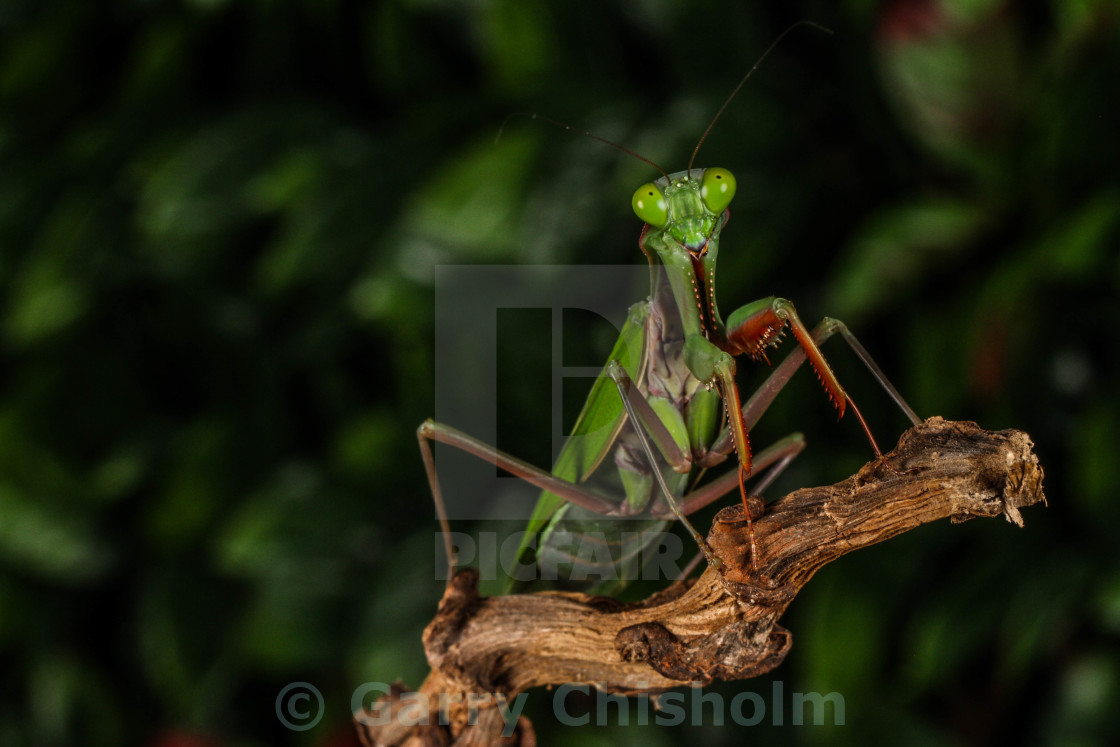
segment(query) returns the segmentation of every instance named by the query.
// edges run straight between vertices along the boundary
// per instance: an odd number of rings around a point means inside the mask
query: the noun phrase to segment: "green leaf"
[[[41,498],[35,499],[6,482],[0,482],[0,550],[0,557],[20,569],[53,581],[66,584],[90,582],[101,577],[112,566],[113,556],[108,547],[94,534],[94,528],[85,517],[62,505]]]

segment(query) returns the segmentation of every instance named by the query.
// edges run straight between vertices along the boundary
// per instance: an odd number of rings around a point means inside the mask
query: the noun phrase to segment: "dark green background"
[[[244,1],[115,2],[8,0],[0,9],[0,743],[7,744],[351,744],[350,693],[363,682],[401,679],[417,687],[427,671],[418,637],[441,592],[434,575],[434,520],[413,431],[433,410],[433,268],[444,263],[586,264],[640,262],[630,193],[655,175],[646,165],[591,140],[518,118],[493,142],[508,113],[536,110],[615,140],[676,171],[721,101],[774,38],[794,20],[812,19],[836,33],[798,29],[772,54],[717,125],[698,160],[734,170],[741,184],[722,246],[719,289],[724,309],[773,293],[795,300],[807,321],[831,314],[851,324],[919,412],[1030,432],[1047,473],[1048,508],[1028,509],[1022,531],[1000,520],[930,526],[846,558],[818,574],[784,619],[796,638],[790,658],[768,678],[717,686],[717,692],[840,692],[846,701],[845,727],[558,728],[546,692],[533,692],[532,716],[544,744],[711,743],[1108,744],[1116,740],[1120,673],[1120,506],[1110,469],[1117,457],[1120,203],[1120,5],[1115,0],[758,2]],[[840,480],[869,456],[852,419],[838,423],[811,376],[801,375],[760,426],[756,443],[801,429],[811,444],[777,489]],[[549,339],[530,333],[508,344],[500,442],[537,461],[548,460],[540,390],[531,374],[549,354]],[[883,442],[906,424],[837,343],[828,350]],[[319,726],[297,735],[278,723],[273,700],[293,680],[315,683],[327,701]]]

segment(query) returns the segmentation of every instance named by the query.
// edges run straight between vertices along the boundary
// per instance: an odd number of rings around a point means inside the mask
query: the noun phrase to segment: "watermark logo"
[[[519,582],[541,581],[552,582],[563,580],[587,585],[604,582],[661,581],[683,577],[688,562],[697,552],[695,545],[688,544],[678,535],[667,531],[571,532],[559,530],[551,532],[542,545],[538,535],[522,531],[504,534],[492,531],[480,531],[476,533],[450,532],[450,538],[460,565],[476,566],[483,581],[511,578]],[[443,555],[443,536],[437,532],[433,536],[437,580],[447,581],[448,571]],[[523,546],[534,550],[532,563],[522,562],[519,553]]]
[[[321,692],[312,684],[305,682],[294,682],[287,685],[278,693],[275,703],[275,713],[282,724],[291,731],[305,731],[314,728],[323,716],[325,705]]]
[[[509,341],[499,339],[500,318],[504,312],[540,310],[543,320],[532,339],[512,342],[550,350],[549,388],[533,415],[547,420],[554,456],[569,437],[564,418],[564,390],[574,382],[599,377],[605,358],[588,367],[586,360],[567,360],[567,345],[582,332],[565,329],[565,312],[578,312],[600,318],[616,338],[626,323],[632,301],[648,292],[650,268],[632,265],[571,266],[485,266],[441,265],[435,269],[435,420],[458,429],[485,444],[498,446],[499,381],[498,348]],[[489,461],[439,442],[433,447],[450,519],[482,519],[527,520],[531,515],[539,489],[497,470]],[[641,350],[616,351],[616,356],[635,360],[641,356]],[[536,466],[549,472],[550,461]],[[494,502],[500,494],[507,500]]]
[[[779,680],[772,683],[769,701],[758,692],[748,691],[737,693],[728,700],[719,692],[705,691],[697,685],[686,692],[672,691],[654,697],[646,694],[628,697],[596,689],[593,697],[594,715],[569,708],[568,697],[573,694],[582,694],[584,701],[592,695],[592,688],[585,684],[567,684],[557,688],[553,696],[553,714],[559,722],[567,726],[606,725],[613,723],[622,726],[655,724],[659,726],[699,725],[722,726],[729,722],[739,726],[758,726],[768,719],[773,726],[786,726],[786,712],[789,708],[789,726],[845,725],[845,700],[841,693],[793,692],[786,700],[784,682]]]
[[[622,726],[655,724],[661,726],[722,726],[728,723],[749,727],[768,723],[774,726],[845,726],[845,699],[841,693],[791,692],[787,698],[783,680],[772,682],[768,698],[755,691],[740,692],[729,698],[718,692],[704,690],[697,683],[687,691],[671,691],[654,696],[646,694],[630,697],[609,693],[590,684],[568,684],[558,687],[551,695],[552,712],[558,723],[572,727],[615,724]],[[465,710],[467,725],[476,725],[482,709],[496,708],[504,724],[503,737],[512,736],[526,704],[527,694],[521,693],[511,700],[501,693],[470,694],[454,693],[427,694],[401,691],[386,683],[366,682],[354,689],[350,701],[350,710],[357,722],[368,727],[395,725],[407,727],[430,725],[448,726],[452,709]],[[311,683],[295,682],[283,687],[276,699],[276,714],[282,724],[292,731],[307,731],[320,722],[325,706],[321,693]],[[579,705],[571,702],[570,696],[581,696]],[[592,705],[593,714],[587,711],[587,705]]]

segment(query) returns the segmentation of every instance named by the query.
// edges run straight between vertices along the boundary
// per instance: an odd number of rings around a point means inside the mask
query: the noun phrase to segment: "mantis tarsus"
[[[551,553],[553,560],[573,569],[577,564],[556,541],[563,534],[598,532],[625,557],[634,557],[647,536],[627,526],[629,539],[621,538],[618,517],[643,518],[642,529],[663,528],[672,516],[681,522],[714,568],[721,564],[686,516],[738,488],[748,522],[759,509],[744,482],[768,469],[758,492],[804,448],[803,437],[794,433],[752,457],[749,432],[797,368],[807,359],[841,417],[849,408],[856,415],[877,457],[881,454],[862,414],[840,384],[818,345],[839,332],[913,424],[920,421],[855,337],[840,321],[826,318],[813,331],[805,327],[791,302],[773,296],[745,305],[723,319],[716,303],[715,274],[721,229],[726,225],[736,186],[734,175],[722,168],[699,169],[692,166],[701,145],[728,104],[784,33],[747,73],[721,107],[698,142],[686,170],[670,174],[650,160],[587,132],[582,133],[624,151],[655,167],[663,176],[634,192],[632,208],[645,225],[638,242],[651,267],[651,293],[646,300],[634,305],[606,364],[551,472],[535,467],[451,427],[428,420],[418,428],[419,443],[444,536],[451,572],[457,565],[430,441],[457,446],[544,490],[530,521],[519,557],[542,560]],[[798,345],[745,403],[735,380],[737,356],[766,360],[766,349],[776,345],[788,329]],[[735,454],[737,468],[699,488],[695,484],[704,471]],[[757,554],[751,530],[751,568],[757,571]]]

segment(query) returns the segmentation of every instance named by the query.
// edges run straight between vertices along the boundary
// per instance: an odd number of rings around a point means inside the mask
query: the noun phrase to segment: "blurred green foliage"
[[[1029,431],[1047,472],[1049,508],[1028,510],[1024,531],[993,521],[925,527],[822,570],[786,616],[796,644],[786,664],[764,679],[717,686],[717,692],[840,691],[847,702],[845,727],[576,729],[556,726],[546,694],[535,692],[531,714],[544,743],[751,743],[1114,744],[1119,730],[1111,708],[1120,689],[1120,507],[1109,471],[1119,424],[1120,232],[1120,4],[1113,0],[970,0],[530,3],[513,0],[304,0],[295,2],[8,0],[0,10],[0,744],[353,744],[349,696],[360,683],[400,678],[417,687],[426,671],[419,635],[437,600],[432,512],[413,431],[433,410],[433,268],[444,263],[638,263],[630,194],[651,169],[603,145],[524,118],[497,129],[509,112],[542,112],[622,143],[675,171],[726,94],[781,30],[807,18],[836,32],[797,31],[774,52],[717,124],[698,161],[734,169],[741,185],[720,258],[723,308],[775,293],[795,300],[807,320],[829,314],[847,320],[920,412]],[[868,457],[865,441],[806,378],[793,383],[760,426],[756,444],[801,429],[811,446],[777,488],[840,480]],[[287,731],[275,716],[275,695],[291,681],[313,682],[326,698],[322,721],[308,732]],[[838,347],[839,372],[885,442],[905,424]],[[533,454],[542,429],[539,390],[515,387],[500,427]],[[547,355],[549,341],[526,335],[521,356]]]

